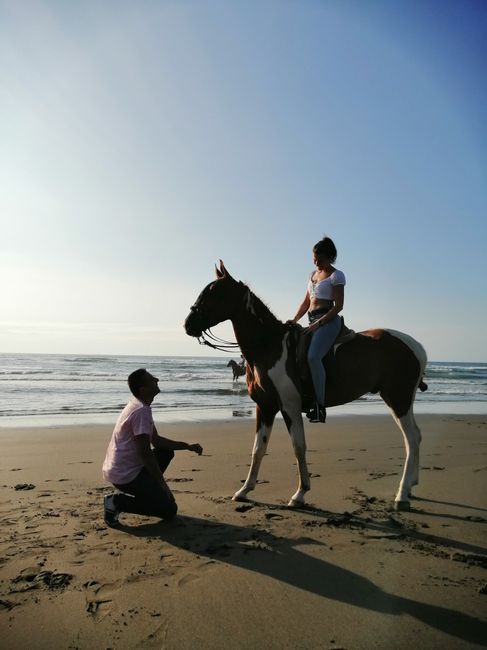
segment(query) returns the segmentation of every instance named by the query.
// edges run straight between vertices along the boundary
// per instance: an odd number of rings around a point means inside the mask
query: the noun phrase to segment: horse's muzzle
[[[188,335],[194,337],[200,337],[204,328],[201,325],[199,316],[196,311],[191,311],[185,320],[184,325],[185,330]]]

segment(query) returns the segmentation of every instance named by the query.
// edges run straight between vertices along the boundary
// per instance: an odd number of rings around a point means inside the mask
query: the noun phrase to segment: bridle
[[[230,352],[241,348],[237,342],[230,342],[215,336],[209,327],[204,330],[202,330],[201,335],[197,337],[197,339],[200,345],[205,345],[217,350],[225,352]],[[201,319],[201,314],[198,306],[195,304],[189,310],[194,313]]]
[[[241,348],[237,342],[232,342],[226,341],[220,338],[215,336],[212,332],[210,328],[206,329],[208,330],[203,331],[200,337],[198,337],[198,341],[200,345],[206,345],[214,349],[225,352],[229,352]],[[214,343],[210,342],[214,340]]]
[[[205,328],[197,338],[200,345],[205,345],[217,350],[224,352],[231,352],[240,349],[241,351],[240,345],[236,342],[231,342],[220,338],[213,334],[210,327]],[[198,304],[199,300],[197,300],[195,304],[190,308],[190,312],[196,314],[200,321],[203,321],[202,315]],[[248,296],[251,294],[250,290],[247,286],[240,282],[239,284],[244,287],[244,295],[246,291]],[[241,309],[245,309],[243,303]]]

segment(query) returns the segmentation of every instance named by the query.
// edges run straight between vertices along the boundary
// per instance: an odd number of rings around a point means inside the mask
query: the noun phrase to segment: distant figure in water
[[[231,367],[233,372],[233,382],[238,381],[238,378],[246,374],[246,363],[242,356],[243,361],[239,363],[233,360],[230,360],[227,365],[227,367]]]
[[[177,506],[174,496],[165,481],[163,475],[172,459],[176,450],[189,450],[201,455],[203,450],[201,445],[175,441],[159,436],[153,421],[151,406],[153,400],[160,391],[157,378],[152,375],[145,369],[138,369],[128,376],[128,385],[135,399],[130,400],[121,413],[116,424],[108,447],[103,465],[103,477],[122,493],[104,496],[104,519],[108,526],[115,527],[119,525],[119,516],[121,512],[171,519],[177,514]]]

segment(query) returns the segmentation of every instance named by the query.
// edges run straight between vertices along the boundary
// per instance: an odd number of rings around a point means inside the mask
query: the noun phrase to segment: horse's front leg
[[[310,482],[306,459],[306,446],[305,435],[302,416],[300,409],[293,409],[293,412],[281,410],[292,441],[294,451],[297,462],[299,479],[298,489],[287,505],[294,507],[298,507],[304,505],[306,492],[310,490]]]
[[[238,501],[243,501],[247,500],[247,494],[255,488],[261,463],[266,451],[275,417],[275,413],[264,413],[257,405],[256,412],[256,434],[252,454],[251,466],[246,480],[242,488],[233,495],[233,500]]]

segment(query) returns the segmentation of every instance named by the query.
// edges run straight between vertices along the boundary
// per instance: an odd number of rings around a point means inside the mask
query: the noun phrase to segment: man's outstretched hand
[[[201,455],[203,451],[203,449],[201,445],[197,443],[192,444],[188,445],[188,450],[192,451],[198,454],[199,455]]]

